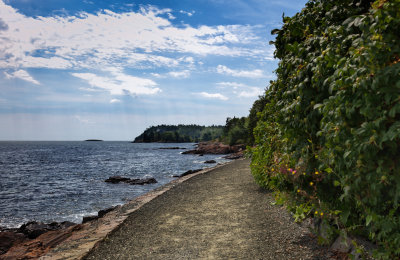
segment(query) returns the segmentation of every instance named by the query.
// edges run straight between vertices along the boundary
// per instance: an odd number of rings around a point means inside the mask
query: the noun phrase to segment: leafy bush
[[[284,17],[282,29],[272,31],[277,35],[275,43],[275,57],[280,59],[276,80],[272,82],[265,96],[267,103],[255,130],[255,141],[257,145],[253,150],[252,171],[258,183],[274,190],[284,199],[298,219],[310,216],[318,217],[335,224],[336,229],[350,233],[367,236],[379,245],[380,249],[376,256],[383,259],[396,259],[400,257],[400,46],[400,0],[379,0],[374,2],[365,0],[315,0],[307,3],[304,9],[293,17]]]

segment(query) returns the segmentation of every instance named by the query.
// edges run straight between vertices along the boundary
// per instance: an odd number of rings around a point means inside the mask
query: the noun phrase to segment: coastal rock
[[[112,176],[110,177],[106,180],[105,181],[105,182],[114,183],[112,184],[123,182],[129,181],[131,179],[129,178],[118,176]]]
[[[175,147],[162,147],[157,149],[162,150],[173,150],[182,149],[183,150],[187,148]]]
[[[0,232],[0,255],[2,255],[6,253],[14,244],[21,243],[27,240],[26,236],[24,234],[15,232],[10,232],[4,231],[6,232]]]
[[[49,231],[51,231],[63,229],[76,225],[76,223],[66,221],[64,222],[59,223],[55,222],[48,224],[47,224],[40,222],[32,221],[22,225],[16,232],[21,233],[27,236],[28,238],[33,239]]]
[[[239,159],[244,157],[244,155],[242,151],[240,152],[239,152],[231,154],[228,155],[223,157],[225,159],[227,159],[234,160]]]
[[[116,184],[117,183],[123,182],[126,183],[133,185],[137,185],[152,184],[157,183],[157,181],[156,179],[152,177],[143,179],[132,179],[124,177],[118,176],[112,176],[105,180],[105,182]]]
[[[116,209],[119,206],[115,206],[113,207],[112,207],[98,211],[97,215],[84,216],[82,220],[82,224],[95,220],[96,220],[103,217],[108,213]]]
[[[36,250],[43,250],[43,241],[48,240],[49,246],[54,245],[62,241],[65,230],[74,229],[77,224],[72,222],[67,221],[59,223],[55,222],[48,224],[40,222],[32,221],[22,225],[19,229],[4,229],[0,234],[0,251],[1,259],[26,259],[35,258]],[[46,235],[51,233],[51,235]]]
[[[204,163],[208,164],[212,164],[217,162],[214,160],[208,160],[204,162]]]
[[[40,222],[32,221],[22,225],[18,230],[18,232],[23,234],[27,236],[28,238],[33,239],[48,231],[52,230],[52,229],[50,226],[50,225]]]
[[[157,183],[157,180],[156,179],[151,177],[152,178],[138,179],[131,179],[125,182],[130,184],[133,185],[137,185],[152,184]]]
[[[181,153],[184,154],[225,154],[236,153],[241,151],[245,149],[245,145],[237,145],[231,146],[224,144],[220,142],[202,142],[198,144],[196,149],[183,152]]]
[[[82,224],[92,221],[96,220],[100,217],[97,215],[92,215],[88,216],[84,216],[82,220]]]
[[[81,229],[82,225],[75,224],[74,226],[65,229],[49,231],[45,233],[34,239],[29,239],[18,242],[14,242],[11,248],[4,254],[0,256],[1,259],[37,259],[41,256],[68,238],[76,231]]]
[[[116,209],[118,206],[113,206],[115,207],[112,207],[105,209],[99,211],[98,213],[98,217],[101,218],[108,213]]]
[[[197,169],[193,170],[189,170],[183,173],[184,174],[177,175],[173,175],[173,177],[179,177],[177,178],[183,177],[188,175],[193,174],[202,170],[203,169]]]

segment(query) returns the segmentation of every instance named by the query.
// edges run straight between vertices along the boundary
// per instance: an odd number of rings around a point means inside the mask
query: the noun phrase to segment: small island
[[[88,139],[84,141],[87,142],[100,142],[104,140],[96,139]]]

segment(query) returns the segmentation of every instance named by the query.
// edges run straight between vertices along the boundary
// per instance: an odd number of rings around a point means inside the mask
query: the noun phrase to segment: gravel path
[[[295,224],[283,207],[270,205],[273,201],[272,195],[256,185],[250,172],[249,165],[249,160],[239,160],[203,174],[195,176],[171,189],[134,212],[115,230],[110,234],[89,253],[85,259],[325,259],[324,250],[317,245],[316,239],[312,238],[307,229]]]

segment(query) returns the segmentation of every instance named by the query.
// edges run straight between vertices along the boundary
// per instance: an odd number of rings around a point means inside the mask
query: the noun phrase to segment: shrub
[[[400,0],[379,0],[375,2],[364,0],[309,1],[301,12],[290,18],[285,16],[282,29],[272,31],[277,35],[274,43],[276,48],[275,55],[280,61],[276,74],[277,78],[266,92],[265,97],[268,101],[255,130],[255,139],[257,146],[253,149],[252,170],[257,182],[274,190],[284,199],[298,219],[308,216],[318,217],[333,223],[341,230],[367,236],[381,247],[375,256],[385,259],[392,259],[400,257],[400,76]]]

